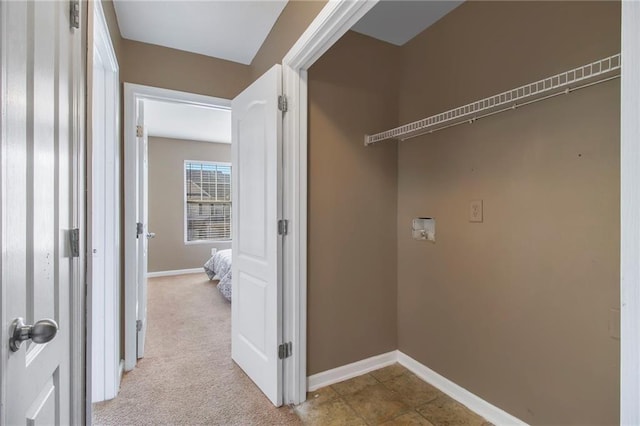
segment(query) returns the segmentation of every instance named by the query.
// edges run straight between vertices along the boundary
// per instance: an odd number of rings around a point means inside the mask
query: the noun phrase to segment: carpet
[[[297,425],[301,422],[290,407],[275,408],[248,377],[231,359],[231,307],[204,273],[148,279],[148,319],[145,355],[134,370],[124,375],[118,396],[113,400],[94,404],[94,425]]]

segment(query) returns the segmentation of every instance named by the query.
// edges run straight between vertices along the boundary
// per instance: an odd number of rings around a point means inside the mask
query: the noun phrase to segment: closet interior
[[[607,424],[619,422],[620,185],[620,2],[461,2],[408,41],[394,44],[367,33],[361,20],[309,69],[308,342],[308,376],[397,349],[487,401],[530,424]],[[379,27],[403,26],[402,21],[386,20]]]

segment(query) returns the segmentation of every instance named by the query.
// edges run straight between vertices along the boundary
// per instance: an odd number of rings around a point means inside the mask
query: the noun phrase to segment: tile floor
[[[337,426],[382,425],[407,425],[450,426],[456,425],[485,426],[491,425],[481,417],[417,377],[398,363],[361,376],[308,393],[308,400],[294,409],[305,425]]]

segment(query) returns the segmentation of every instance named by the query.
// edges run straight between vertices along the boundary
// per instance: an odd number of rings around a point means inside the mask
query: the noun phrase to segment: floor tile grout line
[[[339,396],[342,400],[356,415],[359,418],[368,426],[371,426],[363,416],[349,404],[347,400],[344,395],[340,394],[334,389],[332,388]]]
[[[438,396],[431,400],[419,405],[414,407],[412,404],[408,404],[404,397],[400,396],[403,403],[410,407],[409,410],[405,411],[401,413],[389,420],[394,420],[412,411],[417,414],[428,422],[432,424],[431,420],[418,411],[420,408],[425,406],[437,400],[440,397]],[[404,367],[406,371],[386,381],[379,380],[374,376],[369,374],[387,389],[392,392],[396,392],[396,391],[388,387],[386,383],[390,382],[395,379],[402,376],[409,376],[414,373]],[[440,393],[443,394],[439,389],[435,389]]]
[[[382,423],[394,420],[412,411],[417,411],[411,405],[406,403],[404,399],[399,395],[401,402],[407,405],[408,409],[402,411],[391,418],[387,419]],[[377,426],[380,424],[379,422],[373,423],[368,422],[364,417],[360,415],[358,411],[351,406],[343,395],[337,394],[342,398],[346,405],[354,411],[358,417],[362,419],[366,425],[371,426]],[[391,392],[396,393],[396,392],[385,385],[385,382],[372,375],[370,372],[358,377],[366,376],[367,375],[373,378],[378,384],[373,385],[369,385],[364,388],[378,385],[379,384],[383,386],[387,390]],[[390,381],[397,377],[406,375],[410,372],[408,370],[403,373],[386,381]],[[418,413],[421,417],[430,422],[430,421],[423,416],[419,413]],[[332,388],[334,391],[336,390]]]
[[[340,401],[354,413],[356,418],[368,426],[376,426],[386,422],[393,421],[401,417],[411,413],[415,413],[429,424],[434,425],[433,421],[419,410],[428,406],[444,396],[450,398],[444,392],[417,376],[403,365],[403,371],[399,374],[390,376],[380,375],[388,380],[383,380],[370,373],[381,370],[387,367],[363,374],[350,379],[360,378],[368,376],[374,380],[360,389],[353,392],[341,393],[334,387],[335,384],[326,386],[331,389],[336,396],[322,403],[323,405],[332,401]],[[382,385],[383,389],[396,395],[397,401],[406,406],[406,409],[402,409],[393,416],[380,422],[376,421],[370,421],[349,403],[349,397],[368,388],[372,387]],[[410,401],[410,395],[406,395],[401,392],[391,388],[389,384],[400,377],[410,378],[414,376],[434,389],[436,396],[431,399],[416,405],[416,404]],[[479,416],[463,404],[453,400],[456,405],[461,407],[471,415]],[[487,421],[480,416],[485,423]]]

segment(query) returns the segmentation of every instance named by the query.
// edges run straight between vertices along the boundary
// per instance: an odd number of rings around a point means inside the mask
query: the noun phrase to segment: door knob
[[[58,325],[54,320],[48,319],[44,319],[37,322],[33,325],[25,325],[23,318],[18,317],[12,323],[10,329],[10,349],[14,352],[18,351],[22,343],[23,342],[30,339],[37,344],[43,344],[49,342],[56,336],[58,329]]]
[[[156,234],[152,232],[148,232],[150,233],[147,233],[147,238],[150,239],[151,239],[155,238]]]

